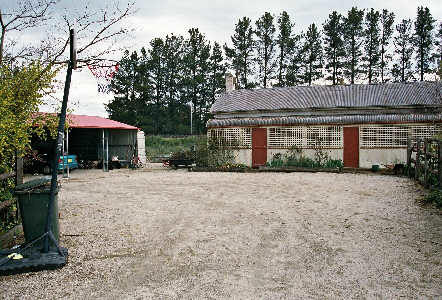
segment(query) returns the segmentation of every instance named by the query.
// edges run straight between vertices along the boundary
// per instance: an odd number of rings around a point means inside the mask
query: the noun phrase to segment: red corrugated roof
[[[78,115],[71,114],[66,117],[69,122],[69,126],[72,128],[91,128],[114,129],[121,129],[134,130],[138,130],[138,128],[133,126],[112,120],[96,116]]]
[[[138,130],[139,128],[126,124],[116,121],[96,116],[78,115],[73,114],[69,114],[66,119],[69,124],[70,128],[87,128],[110,129],[117,129],[134,130]],[[35,115],[42,115],[49,113],[40,112]]]

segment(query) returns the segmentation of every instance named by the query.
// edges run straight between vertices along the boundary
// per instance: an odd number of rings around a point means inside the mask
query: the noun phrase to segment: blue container
[[[60,156],[58,170],[63,170],[63,165],[65,170],[66,169],[67,169],[69,165],[69,169],[73,169],[78,168],[78,163],[77,156],[75,155],[66,155],[64,156]]]

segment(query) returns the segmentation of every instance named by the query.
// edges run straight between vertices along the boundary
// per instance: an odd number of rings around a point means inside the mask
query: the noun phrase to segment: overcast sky
[[[294,29],[298,32],[305,29],[310,23],[322,24],[331,11],[335,10],[344,14],[353,6],[360,8],[388,9],[396,14],[396,22],[404,18],[414,18],[418,6],[427,6],[435,19],[440,22],[442,18],[442,1],[438,0],[425,1],[379,0],[354,1],[344,0],[337,1],[323,0],[257,0],[251,1],[227,0],[138,0],[136,4],[137,12],[125,21],[125,26],[134,29],[129,39],[123,42],[130,51],[138,50],[143,46],[147,47],[150,41],[156,37],[163,37],[169,33],[186,36],[188,28],[197,27],[211,41],[217,41],[222,44],[230,42],[230,37],[239,18],[246,16],[254,21],[267,11],[278,16],[283,10],[287,11],[296,25]],[[98,94],[96,81],[87,68],[81,71],[74,71],[71,88],[70,100],[74,113],[92,115],[107,116],[104,105],[113,95]],[[84,0],[71,1],[61,0],[64,9],[79,8]],[[107,0],[93,0],[91,9],[107,3]],[[127,3],[127,0],[120,0],[121,4]],[[56,95],[61,99],[61,92]],[[13,0],[0,0],[4,1],[15,1]],[[66,75],[62,74],[61,79]]]

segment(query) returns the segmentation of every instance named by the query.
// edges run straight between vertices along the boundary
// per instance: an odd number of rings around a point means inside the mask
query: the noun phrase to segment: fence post
[[[442,189],[442,142],[440,139],[438,142],[438,166],[439,184],[439,188]]]
[[[23,158],[21,157],[16,157],[15,172],[16,173],[15,180],[15,184],[18,185],[23,183]]]
[[[423,183],[426,188],[428,188],[429,183],[428,172],[429,167],[428,162],[428,140],[426,139],[424,139],[424,150],[423,148],[424,156],[424,171],[423,169],[424,177],[424,181]]]
[[[415,162],[415,180],[417,180],[419,181],[420,157],[420,139],[417,139],[416,142],[416,150],[417,150]]]
[[[410,173],[411,165],[411,149],[412,145],[411,140],[412,139],[408,138],[407,143],[407,177],[410,177],[411,171]]]

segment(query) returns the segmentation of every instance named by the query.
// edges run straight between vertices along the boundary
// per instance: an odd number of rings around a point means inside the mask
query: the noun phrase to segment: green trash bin
[[[27,243],[39,237],[44,234],[47,220],[48,208],[50,197],[50,178],[46,177],[44,178],[36,179],[17,186],[15,192],[18,198],[19,208],[21,216],[23,229],[26,243]],[[52,217],[52,232],[56,240],[59,241],[58,205],[58,188],[56,188],[55,195],[54,204],[51,219]],[[43,249],[44,238],[33,245],[34,249]],[[50,246],[53,246],[50,241]]]

